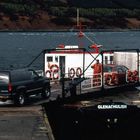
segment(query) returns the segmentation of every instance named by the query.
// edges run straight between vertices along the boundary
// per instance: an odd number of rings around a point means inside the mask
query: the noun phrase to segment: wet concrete
[[[0,140],[51,140],[49,125],[46,118],[44,117],[42,107],[40,106],[16,107],[12,107],[8,106],[10,107],[1,107],[0,110]]]

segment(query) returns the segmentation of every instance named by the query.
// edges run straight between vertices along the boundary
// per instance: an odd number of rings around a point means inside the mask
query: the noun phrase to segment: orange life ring
[[[112,82],[111,80],[112,84],[117,85],[119,84],[118,76],[117,73],[112,73]]]
[[[51,71],[49,70],[48,69],[45,73],[47,78],[51,78]],[[46,75],[49,74],[49,76]]]
[[[135,70],[133,73],[134,76],[138,76],[138,71]]]
[[[76,76],[79,77],[80,77],[82,73],[82,70],[79,66],[76,70]]]
[[[133,73],[132,71],[128,70],[127,75],[127,81],[130,82],[134,82]]]
[[[111,74],[106,74],[105,77],[105,84],[110,85],[111,84],[112,78]]]
[[[75,72],[74,68],[71,68],[69,71],[69,77],[72,78],[75,76]]]
[[[116,73],[111,73],[113,74],[107,74],[105,77],[105,83],[108,85],[118,85],[119,83],[118,78]]]
[[[133,73],[133,78],[134,82],[137,82],[139,80],[138,75],[138,71],[135,70]]]

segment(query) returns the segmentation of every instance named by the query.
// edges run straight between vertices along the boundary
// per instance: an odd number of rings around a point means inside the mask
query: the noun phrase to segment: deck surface
[[[47,119],[44,118],[41,106],[34,106],[22,107],[2,106],[4,107],[0,107],[0,140],[52,140],[50,132],[49,123],[48,125]]]

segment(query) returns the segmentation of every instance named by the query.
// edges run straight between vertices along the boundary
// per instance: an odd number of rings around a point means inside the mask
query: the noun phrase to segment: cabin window
[[[55,56],[55,62],[58,62],[58,56]]]
[[[53,57],[52,56],[48,56],[47,58],[47,62],[53,62]]]
[[[110,56],[110,64],[113,64],[113,56]]]
[[[109,57],[105,56],[105,64],[109,63],[108,62],[108,58]]]

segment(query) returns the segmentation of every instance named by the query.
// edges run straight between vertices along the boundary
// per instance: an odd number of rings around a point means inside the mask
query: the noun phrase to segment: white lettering
[[[98,105],[97,108],[100,109],[127,109],[127,105]]]

